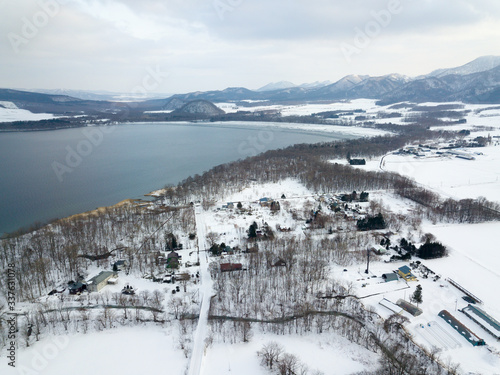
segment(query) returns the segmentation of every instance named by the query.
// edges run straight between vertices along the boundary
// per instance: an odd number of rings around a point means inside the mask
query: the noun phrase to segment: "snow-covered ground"
[[[340,120],[350,122],[354,125],[367,121],[374,123],[390,123],[403,126],[412,123],[405,120],[413,118],[415,122],[425,112],[420,110],[424,107],[455,106],[464,108],[450,109],[455,112],[468,111],[464,118],[467,123],[448,126],[433,126],[432,129],[439,130],[460,130],[464,129],[473,130],[479,135],[487,135],[488,131],[479,129],[482,127],[493,127],[500,131],[500,109],[494,105],[464,104],[460,102],[437,102],[419,103],[418,110],[414,110],[413,105],[403,105],[399,103],[382,106],[376,105],[377,100],[371,99],[356,99],[322,104],[308,103],[292,105],[284,105],[276,104],[266,105],[265,102],[257,106],[239,106],[235,103],[214,103],[227,113],[234,113],[238,111],[247,111],[251,112],[268,111],[280,112],[282,116],[307,116],[323,112],[335,111],[346,112],[341,114],[340,119],[332,118],[333,122]],[[439,118],[444,121],[455,121],[459,119],[453,114],[448,117],[443,115]],[[397,117],[392,114],[399,114]]]
[[[198,249],[204,251],[200,254],[201,288],[200,286],[201,303],[197,325],[193,339],[193,347],[189,364],[188,375],[199,375],[203,373],[203,365],[205,361],[206,346],[206,342],[208,331],[208,320],[211,298],[213,294],[213,284],[208,267],[208,256],[206,238],[207,230],[207,226],[201,213],[201,207],[197,206],[195,209],[198,243]]]
[[[382,273],[391,273],[409,262],[371,262],[369,276],[364,273],[365,265],[348,266],[344,272],[341,267],[335,267],[332,272],[333,276],[351,282],[357,295],[362,298],[365,305],[372,306],[382,318],[387,318],[394,312],[379,304],[383,297],[395,304],[400,298],[408,301],[418,285],[422,286],[423,303],[418,306],[424,311],[422,315],[414,317],[406,312],[401,314],[410,320],[405,328],[411,332],[416,342],[430,350],[434,346],[441,350],[440,358],[445,363],[449,360],[460,365],[464,373],[487,374],[498,374],[500,367],[500,357],[490,352],[487,347],[474,347],[437,315],[442,310],[447,310],[487,343],[490,348],[500,351],[500,343],[482,328],[458,310],[466,307],[468,303],[461,298],[466,295],[445,280],[450,278],[485,302],[480,306],[496,319],[500,321],[500,302],[496,289],[500,283],[500,260],[496,243],[491,235],[500,229],[500,223],[491,223],[459,225],[433,225],[427,222],[423,227],[423,231],[432,233],[440,241],[448,247],[450,253],[448,257],[432,260],[422,260],[424,265],[441,277],[435,282],[431,277],[423,278],[419,270],[412,271],[419,280],[407,282],[401,279],[386,283],[381,277]]]
[[[18,349],[17,355],[16,368],[8,366],[5,356],[0,357],[0,372],[4,375],[65,375],[69,373],[82,374],[97,374],[122,375],[167,373],[172,374],[183,374],[187,365],[187,360],[175,341],[176,332],[170,327],[161,328],[144,326],[145,327],[123,327],[96,333],[65,335],[43,339],[28,349]]]
[[[257,355],[257,351],[262,349],[262,347],[272,341],[276,342],[283,347],[285,352],[295,355],[303,363],[308,367],[311,373],[317,370],[326,375],[346,375],[365,370],[370,370],[377,366],[378,355],[350,342],[341,336],[330,333],[323,335],[312,334],[299,336],[295,335],[284,335],[265,334],[257,332],[249,343],[227,344],[215,344],[208,349],[206,363],[203,374],[208,375],[236,374],[243,375],[265,375],[270,373],[260,365],[260,359]]]
[[[500,357],[490,352],[487,347],[474,347],[449,326],[438,314],[443,309],[448,310],[488,344],[494,350],[500,350],[500,344],[487,332],[458,310],[467,306],[463,293],[445,280],[451,278],[484,301],[483,308],[494,317],[500,320],[500,302],[495,291],[500,282],[500,259],[497,255],[497,246],[491,235],[500,229],[500,223],[491,223],[460,225],[433,225],[427,222],[420,233],[430,232],[449,249],[450,255],[446,258],[424,261],[424,265],[440,276],[439,281],[423,278],[419,270],[414,271],[419,281],[400,281],[385,283],[381,277],[382,273],[390,273],[409,262],[394,262],[388,263],[377,261],[371,262],[369,275],[364,274],[365,264],[343,267],[333,266],[332,277],[351,283],[355,292],[367,306],[371,306],[385,319],[393,313],[379,303],[384,297],[396,304],[398,299],[409,300],[419,283],[423,288],[422,316],[414,317],[403,311],[409,322],[406,327],[413,335],[416,342],[430,350],[434,346],[441,349],[440,361],[459,363],[463,371],[485,374],[499,374]],[[208,351],[206,363],[208,374],[225,372],[236,371],[243,373],[259,373],[258,358],[251,357],[250,352],[260,349],[256,343],[267,341],[257,333],[250,344],[231,345],[231,360],[224,356],[228,349],[228,345],[216,344]],[[288,180],[279,183],[253,186],[234,194],[218,204],[242,201],[243,207],[252,206],[258,197],[271,197],[290,204],[298,210],[305,204],[314,202],[314,196],[296,181]],[[297,227],[295,222],[281,211],[273,215],[266,215],[264,210],[255,212],[254,216],[245,218],[218,210],[205,213],[212,216],[210,230],[226,234],[220,240],[238,243],[250,220],[266,221],[272,226],[278,222],[293,226],[297,236],[302,234],[302,228]],[[406,213],[412,208],[411,204],[386,192],[370,192],[370,199],[379,200],[393,212]],[[306,339],[303,345],[297,343],[299,358],[309,358],[309,347]],[[328,375],[329,369],[321,366],[318,361],[308,367],[320,369]],[[370,165],[358,168],[378,169],[380,161],[374,160]],[[347,372],[360,370],[346,364]],[[345,347],[356,351],[352,344]],[[284,193],[287,199],[279,199]],[[336,373],[342,373],[343,369],[339,368]],[[336,337],[331,344],[339,342]],[[323,340],[320,335],[315,340]],[[286,342],[292,342],[287,336]],[[223,217],[230,218],[230,223]]]
[[[493,201],[500,201],[500,146],[488,146],[479,148],[465,149],[463,150],[474,156],[475,160],[467,160],[451,156],[418,157],[411,155],[388,155],[384,158],[383,169],[407,176],[443,195],[459,199],[484,197]]]
[[[41,120],[52,119],[56,117],[52,114],[44,113],[33,113],[29,110],[19,109],[14,103],[10,102],[0,101],[0,122],[26,121],[37,121]]]
[[[285,122],[258,122],[254,121],[246,122],[238,121],[234,122],[230,121],[228,122],[214,122],[209,125],[215,125],[219,127],[232,127],[237,126],[254,127],[271,130],[276,129],[299,131],[303,131],[309,133],[315,132],[320,133],[337,133],[355,136],[358,137],[370,137],[386,135],[391,133],[383,130],[358,126],[346,126],[323,124],[283,123]]]
[[[311,104],[309,103],[293,105],[267,105],[263,104],[258,106],[239,106],[234,103],[214,103],[220,108],[229,113],[233,113],[239,111],[247,111],[254,112],[272,110],[280,111],[283,116],[299,116],[310,115],[315,113],[331,111],[352,111],[357,109],[361,109],[367,111],[375,111],[378,109],[383,108],[376,105],[376,100],[370,99],[355,99],[357,100],[339,101],[331,103],[321,104]]]

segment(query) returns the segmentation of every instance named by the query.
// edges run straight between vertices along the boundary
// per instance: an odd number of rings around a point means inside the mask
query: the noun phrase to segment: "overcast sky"
[[[500,0],[179,0],[0,0],[0,87],[23,88],[106,90],[128,93],[134,91],[177,93],[240,86],[255,89],[268,83],[285,80],[297,83],[329,80],[335,81],[349,74],[381,75],[395,73],[413,76],[428,73],[434,69],[461,65],[483,55],[500,55]]]

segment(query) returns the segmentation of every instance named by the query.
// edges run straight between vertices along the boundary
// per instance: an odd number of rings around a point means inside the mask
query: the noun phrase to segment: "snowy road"
[[[194,207],[198,241],[198,246],[200,253],[200,279],[201,283],[200,288],[201,303],[197,327],[193,339],[193,346],[189,366],[188,375],[199,375],[203,373],[203,363],[205,356],[205,340],[207,336],[208,326],[208,318],[210,305],[210,301],[212,296],[212,281],[208,266],[208,252],[206,252],[206,225],[202,215],[200,215],[201,211],[201,207]]]

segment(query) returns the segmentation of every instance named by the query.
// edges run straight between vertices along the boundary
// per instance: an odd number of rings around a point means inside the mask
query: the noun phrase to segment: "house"
[[[411,269],[407,266],[406,265],[399,268],[398,271],[399,276],[406,280],[407,281],[415,281],[417,280],[416,276],[411,273]]]
[[[86,285],[80,282],[76,282],[74,283],[73,283],[68,286],[69,294],[75,295],[80,293],[86,290]]]
[[[386,273],[382,275],[382,278],[386,281],[384,282],[398,281],[398,275],[396,273],[392,272],[393,273]]]
[[[273,259],[271,265],[274,267],[281,267],[286,266],[286,262],[281,258],[279,257],[277,257]]]
[[[113,265],[113,271],[117,272],[118,271],[122,271],[128,267],[129,265],[128,261],[126,260],[117,260]]]
[[[116,278],[117,274],[111,271],[102,271],[96,276],[91,279],[87,282],[87,289],[91,292],[98,292],[108,284],[108,280],[112,278]]]
[[[179,267],[179,263],[181,256],[176,252],[172,250],[167,256],[166,267],[169,268],[177,268]]]
[[[220,263],[220,268],[221,272],[229,272],[238,270],[242,270],[242,264],[240,263],[222,263],[221,265]]]
[[[259,198],[259,203],[262,207],[266,207],[270,205],[273,201],[271,198],[264,197],[260,199]]]
[[[222,250],[222,252],[230,254],[234,253],[234,249],[232,248],[230,247],[232,246],[226,246],[220,250]]]

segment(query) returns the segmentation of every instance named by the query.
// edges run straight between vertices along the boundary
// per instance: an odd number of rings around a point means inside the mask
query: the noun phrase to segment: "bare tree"
[[[257,352],[257,356],[261,356],[261,364],[266,367],[273,371],[273,366],[280,361],[280,359],[284,351],[283,347],[276,342],[272,341],[263,346],[261,350]]]

